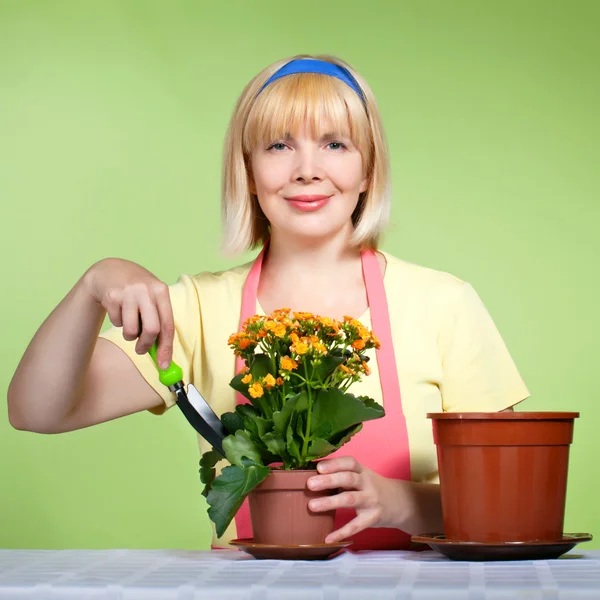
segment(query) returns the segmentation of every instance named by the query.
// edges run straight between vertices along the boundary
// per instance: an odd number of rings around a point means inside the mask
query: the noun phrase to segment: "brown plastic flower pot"
[[[563,535],[569,450],[573,437],[574,419],[579,417],[579,413],[555,412],[499,412],[495,413],[432,413],[427,416],[432,419],[434,440],[437,448],[445,537],[449,540],[467,542],[501,542],[556,541]]]
[[[274,470],[249,495],[249,505],[254,542],[262,544],[295,544],[299,545],[322,544],[328,534],[333,531],[335,511],[320,513],[312,512],[308,507],[309,499],[331,495],[333,490],[312,491],[307,488],[307,480],[318,473],[314,470]]]

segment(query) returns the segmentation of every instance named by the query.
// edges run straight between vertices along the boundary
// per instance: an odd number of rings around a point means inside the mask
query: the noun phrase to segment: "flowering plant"
[[[333,453],[361,429],[363,422],[384,416],[384,409],[371,398],[347,393],[351,385],[370,373],[366,350],[380,347],[377,338],[356,319],[346,317],[341,321],[302,312],[291,313],[290,309],[279,309],[266,316],[254,316],[246,320],[241,331],[230,336],[228,343],[235,355],[243,358],[245,366],[229,384],[249,400],[249,404],[239,404],[233,412],[223,414],[220,419],[229,434],[222,442],[229,465],[216,477],[215,465],[223,457],[215,450],[204,453],[200,462],[200,474],[209,507],[208,512],[216,527],[218,536],[222,535],[247,495],[266,478],[274,464],[284,469],[315,469],[313,461]]]

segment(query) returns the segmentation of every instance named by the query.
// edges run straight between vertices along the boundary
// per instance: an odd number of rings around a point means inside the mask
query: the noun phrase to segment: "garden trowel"
[[[157,346],[156,341],[149,352],[158,369],[160,382],[175,394],[177,399],[177,404],[189,422],[196,431],[220,453],[225,456],[222,445],[222,441],[228,434],[221,421],[197,389],[191,384],[187,384],[187,393],[184,385],[182,369],[173,361],[165,371],[159,367],[156,356]]]

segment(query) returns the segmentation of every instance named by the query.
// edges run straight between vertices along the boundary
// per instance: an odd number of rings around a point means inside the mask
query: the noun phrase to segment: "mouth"
[[[329,195],[296,195],[298,196],[288,197],[286,199],[289,204],[298,209],[305,212],[312,212],[318,210],[327,204],[331,196]]]

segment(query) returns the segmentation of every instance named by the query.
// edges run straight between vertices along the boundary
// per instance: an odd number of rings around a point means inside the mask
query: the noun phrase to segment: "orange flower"
[[[287,330],[286,325],[282,323],[278,323],[274,329],[273,332],[277,337],[281,338],[285,336]]]
[[[252,380],[252,376],[249,372],[246,376],[241,379],[241,382],[245,384],[249,384]]]
[[[344,316],[344,322],[354,327],[359,330],[364,328],[364,327],[361,322],[356,319],[349,316]]]
[[[332,328],[336,333],[340,330],[340,325],[338,321],[328,318],[324,318],[322,321],[323,326],[328,328]]]
[[[266,389],[269,389],[273,387],[276,383],[276,381],[274,377],[269,373],[263,378],[263,383]]]
[[[362,361],[362,364],[365,375],[367,375],[367,376],[371,374],[371,371],[368,365],[365,361]]]
[[[262,385],[258,382],[256,382],[251,386],[249,388],[249,393],[252,398],[258,398],[263,396],[264,392]]]
[[[279,376],[276,380],[276,385],[281,386],[284,384],[284,380],[280,377]]]
[[[378,339],[372,332],[371,335],[371,339],[373,343],[375,348],[378,349],[381,347],[380,341]]]
[[[298,365],[299,364],[288,356],[285,356],[281,358],[280,368],[285,371],[290,371],[296,369],[297,369]]]
[[[276,328],[277,324],[275,321],[269,320],[264,325],[264,329],[267,331],[272,331]]]
[[[240,350],[244,350],[255,343],[254,341],[248,338],[242,338],[239,342],[239,346]]]
[[[248,325],[250,325],[255,323],[263,319],[264,317],[257,315],[250,317],[244,321],[243,325],[243,329],[246,329]]]
[[[307,312],[294,312],[294,317],[299,320],[314,320],[315,316],[311,313]]]
[[[298,342],[291,347],[292,351],[300,355],[306,354],[307,353],[309,348],[307,344],[303,342]]]
[[[325,346],[320,342],[316,342],[313,346],[314,349],[323,354],[327,354],[327,350]]]
[[[365,346],[365,341],[362,339],[357,339],[352,343],[352,347],[357,350],[362,350]]]
[[[345,373],[352,375],[355,375],[355,371],[354,370],[349,368],[345,365],[341,364],[343,365],[340,365],[340,369]]]
[[[292,332],[290,335],[291,342],[295,344],[299,342],[300,340],[298,336],[295,332]]]
[[[369,333],[367,329],[365,327],[361,326],[358,329],[358,330],[360,337],[364,339],[365,341],[369,339]]]

